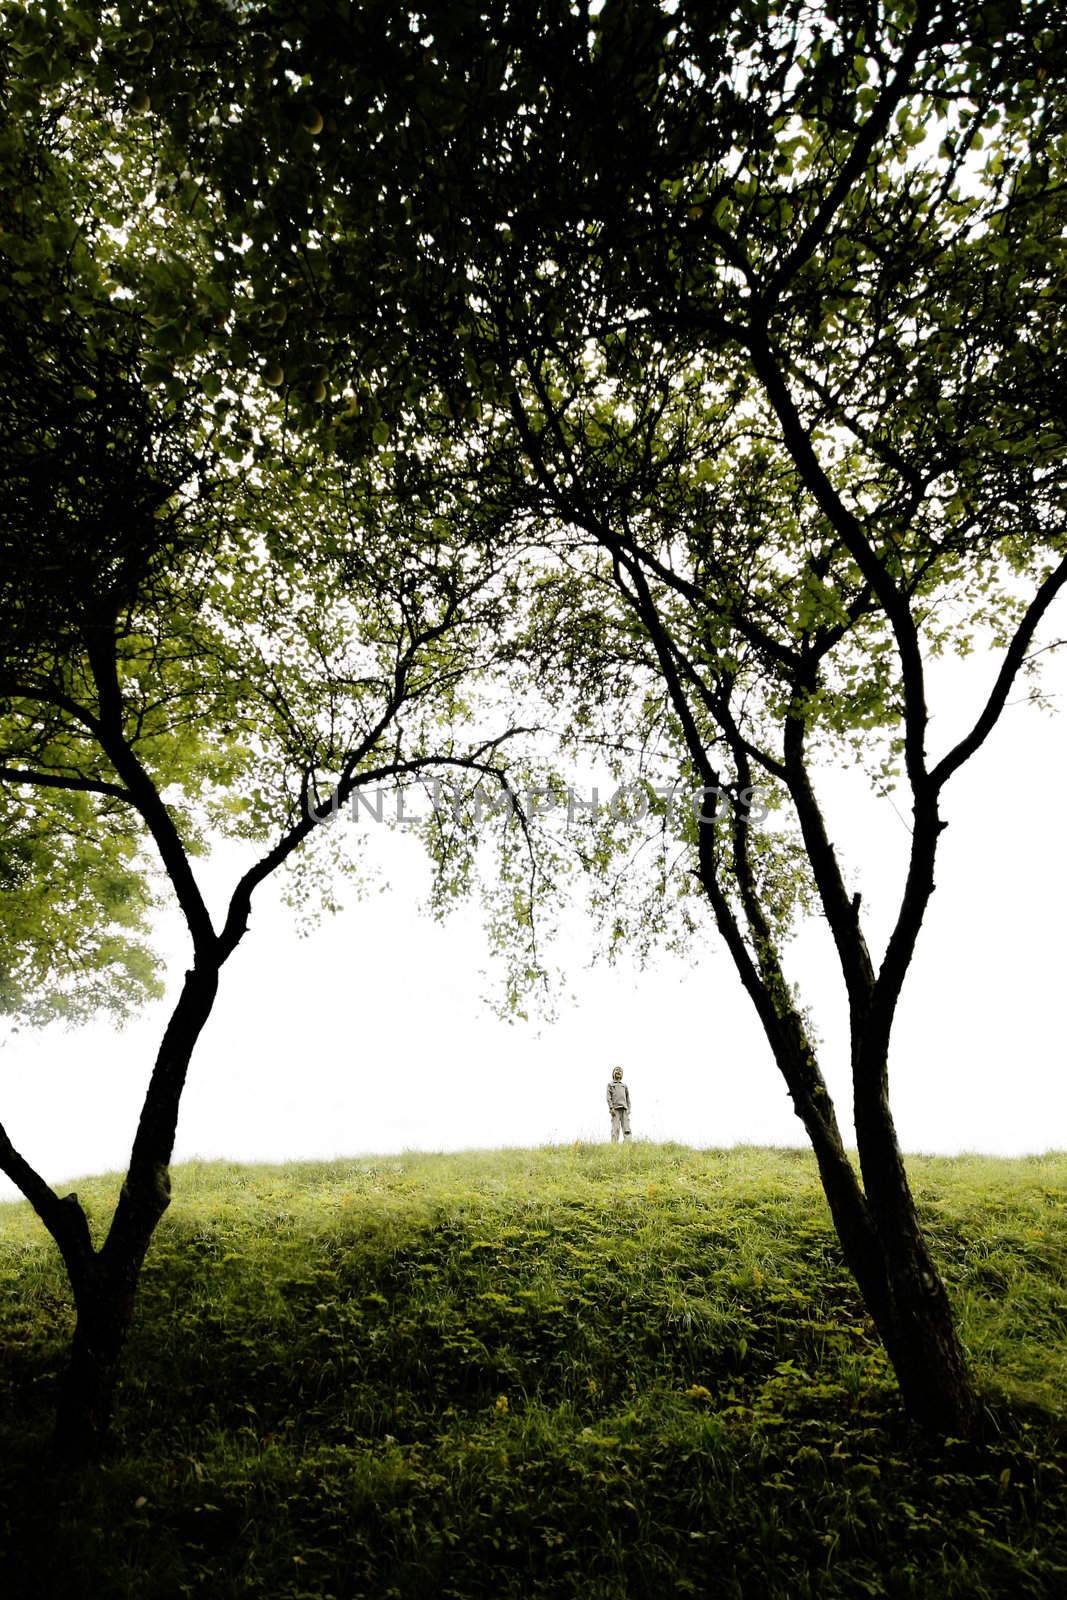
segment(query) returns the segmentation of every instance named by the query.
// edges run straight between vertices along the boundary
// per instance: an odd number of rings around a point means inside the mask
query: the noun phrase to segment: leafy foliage
[[[149,915],[154,902],[147,875],[120,816],[101,817],[85,794],[56,794],[30,817],[4,797],[0,823],[0,922],[5,930],[0,968],[0,1012],[35,1026],[58,1018],[77,1022],[107,1011],[120,1023],[147,998],[162,994],[157,960],[148,941]]]
[[[464,459],[427,445],[418,459],[389,451],[332,463],[288,433],[269,384],[249,387],[247,356],[236,346],[220,365],[174,319],[191,274],[213,261],[204,227],[167,199],[143,124],[108,108],[114,76],[86,96],[83,81],[100,67],[87,13],[17,8],[6,44],[5,229],[0,237],[4,552],[0,583],[2,760],[11,817],[22,807],[22,845],[30,838],[29,794],[66,791],[102,797],[80,814],[117,838],[131,797],[115,766],[129,756],[169,806],[177,834],[163,854],[201,849],[212,830],[278,846],[296,904],[323,900],[326,856],[341,870],[355,866],[336,838],[297,858],[310,807],[344,786],[422,770],[433,756],[460,763],[478,746],[468,688],[515,603],[514,581],[492,549],[493,507],[471,518]],[[132,862],[146,834],[142,792],[127,812],[126,861]],[[34,971],[38,984],[60,943],[41,922]],[[113,898],[105,882],[82,902],[90,920]],[[90,845],[68,868],[86,886],[95,860]],[[110,738],[100,742],[107,678]],[[130,894],[146,904],[147,886],[130,878]],[[18,938],[33,932],[24,901]],[[105,24],[104,58],[119,36]],[[53,850],[73,835],[55,826]],[[487,754],[503,765],[499,740]]]
[[[118,1013],[158,987],[143,933],[148,847],[175,899],[190,937],[192,958],[160,1042],[108,1236],[96,1249],[76,1198],[61,1199],[0,1131],[0,1165],[29,1199],[61,1251],[80,1317],[56,1432],[60,1448],[83,1463],[101,1450],[141,1264],[170,1193],[167,1172],[188,1063],[216,997],[220,971],[246,932],[255,889],[315,840],[307,865],[323,866],[322,802],[343,806],[361,787],[419,774],[438,761],[500,776],[509,726],[475,734],[470,685],[484,670],[515,594],[494,543],[495,504],[471,516],[470,466],[449,440],[426,435],[415,461],[387,449],[389,427],[370,430],[376,450],[325,452],[313,438],[292,438],[274,363],[256,381],[249,344],[236,336],[218,362],[202,330],[234,331],[216,293],[195,288],[231,238],[222,219],[206,227],[188,170],[173,188],[159,179],[152,133],[116,108],[113,59],[148,55],[155,37],[143,27],[127,40],[108,13],[36,5],[4,8],[0,263],[1,531],[0,749],[7,909],[13,917],[14,970],[3,975],[2,1005],[34,1019],[85,1014],[104,983]],[[258,846],[215,924],[193,866],[214,831]],[[432,465],[435,478],[459,476],[462,495],[418,494],[419,471]],[[293,898],[307,905],[309,872],[296,872]],[[52,889],[27,874],[59,861]],[[68,977],[75,945],[85,968],[80,989]],[[324,374],[314,374],[311,400],[325,396]],[[60,798],[41,813],[33,804],[38,793]]]

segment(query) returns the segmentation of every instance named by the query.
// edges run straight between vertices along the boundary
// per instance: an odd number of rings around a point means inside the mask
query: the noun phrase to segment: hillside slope
[[[81,1485],[52,1476],[43,1445],[72,1314],[57,1258],[27,1206],[0,1206],[0,1590],[8,1597],[267,1595],[273,1600],[575,1596],[591,1600],[691,1594],[729,1597],[1050,1596],[1067,1590],[1067,1508],[1062,1397],[1067,1390],[1064,1210],[1067,1158],[912,1158],[910,1170],[989,1410],[986,1443],[926,1446],[901,1418],[892,1376],[837,1249],[810,1154],[787,1150],[702,1151],[638,1144],[375,1158],[271,1168],[194,1164],[174,1169],[174,1200],[148,1258],[117,1416],[115,1459]],[[93,1219],[107,1216],[120,1180],[111,1176],[76,1185]]]

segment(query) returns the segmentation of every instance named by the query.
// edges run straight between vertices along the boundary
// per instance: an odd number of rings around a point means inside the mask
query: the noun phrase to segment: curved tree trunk
[[[946,1290],[920,1232],[911,1239],[891,1241],[886,1268],[888,1307],[881,1319],[872,1312],[898,1381],[907,1414],[930,1432],[965,1437],[973,1433],[978,1420],[978,1404]]]
[[[931,1255],[916,1212],[887,1099],[882,1089],[884,1074],[878,1074],[873,1094],[857,1087],[855,1115],[863,1187],[850,1164],[826,1098],[793,1097],[816,1154],[822,1183],[843,1253],[890,1360],[908,1416],[929,1432],[965,1437],[974,1432],[978,1417],[978,1404],[945,1287]]]
[[[896,990],[889,985],[877,999],[875,977],[859,924],[857,902],[849,902],[802,759],[797,723],[791,727],[789,750],[792,791],[801,813],[808,850],[838,944],[843,976],[850,991],[854,1112],[862,1181],[856,1175],[843,1144],[832,1101],[802,1019],[793,1001],[758,894],[747,849],[747,823],[735,822],[733,864],[758,960],[753,960],[719,881],[709,833],[701,836],[701,880],[745,988],[759,1016],[775,1060],[810,1139],[842,1251],[893,1366],[908,1416],[930,1432],[966,1436],[976,1428],[978,1405],[946,1291],[923,1236],[896,1135],[888,1098],[888,1049],[895,999],[907,962],[900,960]],[[921,879],[928,900],[939,825],[934,805],[919,836]],[[745,751],[739,751],[739,767],[746,782]],[[922,894],[911,891],[921,913]],[[914,916],[914,933],[923,919]]]
[[[854,1071],[854,1117],[864,1186],[874,1220],[885,1287],[885,1303],[875,1321],[896,1373],[908,1414],[933,1431],[965,1436],[975,1429],[979,1408],[944,1283],[932,1258],[917,1214],[888,1101],[887,1064],[883,1056],[872,1072],[869,1063],[857,1062]]]
[[[173,1147],[180,1098],[193,1049],[211,1010],[217,992],[218,968],[214,965],[191,968],[163,1038],[143,1106],[127,1174],[105,1243],[84,1262],[73,1282],[77,1316],[70,1361],[60,1391],[54,1439],[56,1453],[72,1464],[88,1464],[102,1456],[110,1426],[122,1354],[132,1322],[138,1281],[151,1238],[170,1201],[169,1163]]]
[[[853,1275],[896,1375],[904,1407],[911,1419],[929,1432],[966,1437],[975,1430],[979,1409],[945,1286],[929,1251],[917,1217],[902,1161],[897,1165],[892,1186],[881,1184],[875,1194],[868,1179],[864,1137],[859,1135],[860,1158],[866,1184],[861,1190],[842,1147],[828,1160],[825,1128],[820,1127],[813,1138],[823,1186],[846,1263]],[[852,1183],[843,1175],[842,1165],[848,1167]]]

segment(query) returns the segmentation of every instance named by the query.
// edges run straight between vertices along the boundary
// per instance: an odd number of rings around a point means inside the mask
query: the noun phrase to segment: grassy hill
[[[721,1152],[638,1144],[369,1159],[272,1167],[191,1164],[174,1170],[174,1201],[149,1255],[116,1419],[116,1458],[80,1485],[53,1476],[43,1445],[72,1315],[57,1256],[26,1206],[0,1205],[0,1587],[7,1600],[185,1596],[403,1600],[667,1597],[1041,1597],[1067,1593],[1065,1194],[1067,1158],[913,1158],[909,1167],[988,1407],[985,1442],[926,1445],[902,1419],[891,1374],[839,1254],[809,1153],[745,1148]],[[92,1218],[103,1224],[120,1182],[112,1176],[76,1185]]]

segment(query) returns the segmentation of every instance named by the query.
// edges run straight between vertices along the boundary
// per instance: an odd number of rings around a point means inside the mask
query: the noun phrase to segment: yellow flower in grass
[[[507,1395],[502,1394],[497,1397],[495,1404],[495,1408],[498,1413],[507,1414],[509,1410],[509,1403]]]
[[[713,1398],[710,1390],[703,1385],[693,1384],[686,1391],[686,1396],[694,1400],[710,1400]]]

